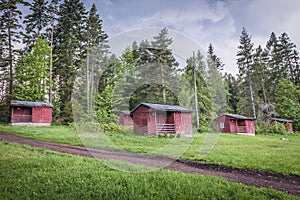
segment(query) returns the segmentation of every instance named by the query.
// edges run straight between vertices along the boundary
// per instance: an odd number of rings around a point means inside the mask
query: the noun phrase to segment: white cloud
[[[287,32],[292,40],[300,47],[299,37],[300,33],[297,19],[300,19],[300,13],[298,0],[279,0],[275,1],[271,0],[254,0],[250,1],[246,0],[232,1],[213,1],[197,0],[181,1],[177,0],[171,1],[162,1],[156,0],[150,1],[132,0],[130,1],[108,1],[107,6],[103,8],[104,28],[111,36],[124,31],[132,30],[137,28],[154,27],[166,27],[180,32],[192,38],[206,51],[208,44],[212,43],[215,48],[217,55],[220,56],[225,64],[225,70],[234,73],[238,72],[236,65],[236,53],[239,40],[239,36],[243,26],[249,32],[256,46],[260,45],[264,46],[272,31],[279,35],[283,32]]]

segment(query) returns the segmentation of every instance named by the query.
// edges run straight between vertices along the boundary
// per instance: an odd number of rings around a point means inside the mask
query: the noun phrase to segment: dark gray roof
[[[193,110],[185,108],[178,106],[167,105],[159,104],[154,104],[146,103],[142,102],[142,103],[135,107],[131,112],[131,113],[135,111],[136,109],[142,105],[143,105],[150,108],[154,110],[166,111],[170,111],[177,112],[175,111],[182,112],[193,112]]]
[[[11,100],[10,105],[13,106],[29,107],[52,107],[54,106],[50,103],[42,102],[37,102],[23,101]]]
[[[271,118],[267,120],[271,120],[281,122],[291,122],[289,123],[293,122],[293,120],[289,120],[280,118]]]
[[[122,113],[127,114],[125,115],[130,115],[130,111],[120,111],[119,114]]]
[[[254,118],[242,116],[243,115],[233,114],[224,114],[218,117],[218,118],[222,116],[227,116],[237,119],[252,120],[254,120]]]

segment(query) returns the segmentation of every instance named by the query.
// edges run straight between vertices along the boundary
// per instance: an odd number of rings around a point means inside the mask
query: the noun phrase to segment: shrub
[[[271,124],[272,133],[277,134],[283,134],[287,133],[286,129],[284,125],[285,124],[275,122]]]
[[[106,133],[106,132],[113,133],[123,133],[122,129],[121,128],[121,127],[114,123],[109,123],[107,124],[100,124],[100,126],[102,130],[102,131]]]
[[[206,133],[208,131],[208,127],[207,126],[199,125],[198,129],[197,130],[198,133]]]
[[[255,127],[255,130],[256,134],[285,134],[287,133],[284,124],[275,122],[271,124],[264,122],[262,123],[258,126]]]

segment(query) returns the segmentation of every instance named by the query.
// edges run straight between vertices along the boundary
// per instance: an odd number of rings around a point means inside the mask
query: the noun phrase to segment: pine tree
[[[168,30],[165,28],[163,28],[158,35],[153,38],[154,39],[151,43],[151,48],[149,49],[152,62],[157,63],[150,68],[152,78],[151,76],[150,78],[148,74],[149,79],[153,79],[153,75],[157,74],[159,78],[160,79],[156,81],[161,84],[162,88],[162,103],[166,104],[167,103],[166,94],[166,89],[169,85],[170,84],[168,80],[170,80],[175,74],[175,67],[179,65],[178,64],[176,60],[172,54],[172,49],[171,51],[170,46],[173,42],[173,39],[168,37]],[[150,72],[148,68],[148,73]]]
[[[172,50],[169,46],[173,43],[173,39],[168,37],[168,30],[164,27],[157,36],[154,36],[153,41],[149,42],[147,40],[143,40],[140,44],[137,51],[137,45],[133,51],[134,56],[139,58],[136,68],[136,72],[137,78],[142,82],[147,82],[149,83],[138,89],[132,98],[137,100],[132,104],[142,103],[137,101],[147,101],[151,103],[174,104],[178,102],[173,94],[169,88],[174,88],[171,90],[174,90],[175,85],[170,82],[176,75],[176,68],[178,64],[176,60],[172,54]]]
[[[235,77],[231,74],[225,73],[224,78],[225,82],[227,83],[228,89],[228,93],[227,100],[229,108],[229,110],[233,112],[233,113],[237,113],[237,111],[238,95],[239,91],[238,82]]]
[[[20,4],[25,4],[24,0],[0,0],[0,9],[1,39],[1,64],[2,78],[4,79],[5,85],[8,89],[5,89],[10,96],[13,92],[13,82],[14,78],[13,73],[15,63],[16,64],[18,52],[18,49],[15,48],[15,44],[20,42],[20,31],[22,27],[19,22],[22,16],[22,12],[16,7]]]
[[[207,57],[208,72],[207,81],[209,88],[212,101],[212,115],[215,116],[215,117],[224,113],[227,111],[227,101],[226,96],[227,92],[225,89],[225,84],[223,80],[223,78],[220,72],[223,68],[224,64],[222,63],[220,58],[216,55],[215,56],[214,48],[211,43],[208,48]]]
[[[273,31],[270,36],[270,38],[267,42],[266,47],[266,52],[268,53],[269,61],[268,60],[269,76],[267,82],[268,91],[272,94],[276,93],[278,86],[278,82],[281,78],[283,74],[284,70],[283,65],[282,59],[283,61],[283,56],[281,50],[281,46],[275,33]],[[271,98],[270,101],[273,101],[273,99],[270,95]]]
[[[136,66],[138,62],[138,59],[134,57],[133,50],[129,48],[126,48],[124,52],[122,54],[117,64],[118,66],[118,73],[115,90],[114,97],[116,104],[115,106],[118,108],[118,111],[129,110],[129,106],[132,110],[132,107],[136,106],[136,102],[135,104],[134,102],[140,101],[135,99],[131,99],[134,92],[136,88],[137,80],[135,70],[136,70]],[[130,107],[130,101],[130,99],[133,104],[134,105]]]
[[[209,68],[214,68],[218,70],[218,71],[223,70],[224,64],[222,63],[220,58],[215,55],[214,48],[212,45],[213,44],[209,44],[207,55],[207,64]]]
[[[239,78],[241,90],[240,91],[241,93],[239,94],[240,98],[244,98],[239,100],[238,107],[238,111],[242,113],[239,114],[252,115],[255,119],[256,117],[256,112],[254,100],[253,87],[252,88],[253,80],[252,82],[253,71],[252,67],[253,61],[253,47],[254,45],[251,40],[251,37],[243,27],[239,42],[241,42],[240,43],[238,47],[237,57],[237,63],[239,70]],[[247,89],[249,88],[249,92],[247,92],[248,90]],[[250,104],[252,108],[249,107]]]
[[[46,30],[46,27],[49,26],[49,25],[51,18],[48,11],[48,2],[43,0],[33,0],[33,1],[30,5],[29,10],[30,8],[31,13],[26,16],[25,15],[25,20],[22,22],[27,26],[25,27],[26,33],[25,32],[24,37],[23,41],[26,45],[27,50],[30,50],[32,46],[34,44],[38,37],[43,36]]]
[[[198,50],[196,53],[195,57],[191,57],[187,59],[187,65],[183,72],[184,76],[185,79],[190,82],[190,87],[193,88],[194,86],[194,78],[193,74],[195,70],[196,78],[197,98],[198,102],[197,106],[199,111],[199,126],[203,126],[207,125],[208,121],[210,118],[210,112],[212,108],[212,101],[210,93],[208,84],[207,83],[207,71],[205,62],[203,54]],[[181,91],[184,93],[187,91]],[[188,105],[188,102],[184,104]],[[193,104],[192,107],[194,107]]]
[[[282,77],[286,78],[293,82],[294,84],[296,83],[296,79],[295,78],[297,75],[297,70],[299,74],[299,56],[297,60],[297,56],[298,54],[296,50],[296,45],[292,42],[287,33],[282,33],[279,39],[281,47],[282,60],[283,64],[283,72]]]
[[[50,82],[49,91],[49,102],[52,103],[53,99],[53,62],[53,50],[54,34],[56,17],[57,13],[58,5],[58,0],[51,0],[49,7],[49,14],[51,18],[51,26],[48,30],[48,32],[50,32],[49,36],[50,46],[50,59],[49,76],[50,77],[49,84]]]
[[[58,14],[58,21],[57,26],[55,31],[54,44],[54,53],[57,57],[57,60],[54,64],[55,69],[54,70],[58,87],[58,102],[57,102],[60,107],[60,111],[64,112],[65,107],[67,112],[72,109],[66,107],[67,103],[71,100],[73,87],[77,71],[80,67],[85,57],[84,54],[85,49],[84,46],[84,40],[86,16],[85,6],[78,0],[65,0],[60,6]],[[61,113],[63,115],[71,117],[71,113]],[[70,119],[64,119],[67,121]]]
[[[90,54],[98,54],[98,57],[100,52],[100,58],[104,59],[103,55],[107,53],[109,48],[107,38],[108,38],[107,34],[103,31],[102,22],[96,8],[95,4],[93,4],[89,12],[89,13],[86,24],[87,24],[86,37],[86,43],[87,41],[86,48],[86,90],[87,110],[89,111],[91,108],[91,104],[90,100],[93,96],[94,89],[95,73],[97,70],[91,62],[92,55]]]

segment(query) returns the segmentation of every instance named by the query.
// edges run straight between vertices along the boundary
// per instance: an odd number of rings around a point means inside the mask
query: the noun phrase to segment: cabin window
[[[225,128],[224,122],[221,122],[220,124],[220,128]]]

